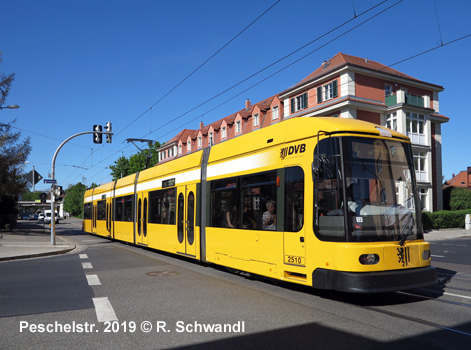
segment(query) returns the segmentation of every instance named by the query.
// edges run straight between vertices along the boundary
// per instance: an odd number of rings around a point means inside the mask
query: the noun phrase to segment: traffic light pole
[[[55,184],[55,162],[59,151],[67,142],[76,137],[87,134],[97,134],[97,133],[101,134],[114,135],[110,132],[92,131],[88,131],[86,132],[82,132],[74,135],[68,138],[64,141],[61,144],[56,150],[52,159],[51,173],[51,177],[53,181],[51,188],[51,245],[56,245],[55,228]]]

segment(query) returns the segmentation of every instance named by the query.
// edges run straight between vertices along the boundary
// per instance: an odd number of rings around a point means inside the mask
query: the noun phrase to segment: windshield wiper
[[[405,223],[404,224],[402,231],[400,235],[401,238],[399,244],[401,246],[403,246],[408,237],[412,235],[411,233],[412,233],[414,225],[414,219],[411,214],[409,217]]]

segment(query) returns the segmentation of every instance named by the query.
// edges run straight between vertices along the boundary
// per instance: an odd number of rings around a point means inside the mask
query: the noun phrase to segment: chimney
[[[369,58],[365,57],[365,63],[368,63],[368,59]]]
[[[201,130],[204,126],[204,124],[202,120],[199,125],[199,127]]]
[[[247,99],[245,102],[245,109],[248,109],[250,107],[251,103],[250,99]]]

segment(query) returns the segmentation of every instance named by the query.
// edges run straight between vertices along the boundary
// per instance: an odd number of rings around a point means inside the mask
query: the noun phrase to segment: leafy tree
[[[82,217],[83,211],[83,206],[84,194],[87,188],[83,183],[78,183],[74,185],[70,185],[66,191],[66,195],[64,201],[64,209],[68,212],[73,216]]]
[[[128,175],[129,174],[129,161],[126,157],[122,156],[116,162],[115,160],[115,165],[111,165],[110,167],[113,180],[113,181],[119,179]]]
[[[28,190],[25,190],[22,194],[23,200],[28,201],[32,201],[39,200],[40,198],[40,192],[32,192]]]
[[[27,185],[27,181],[23,173],[23,166],[31,151],[30,139],[20,140],[20,132],[12,132],[12,123],[0,123],[0,229],[6,223],[15,224],[14,219],[16,216],[15,202],[18,195],[23,192]],[[0,77],[0,107],[4,104],[14,79],[14,73],[6,77],[3,73]]]
[[[152,147],[130,156],[129,159],[123,156],[118,159],[115,164],[110,166],[113,181],[121,178],[135,173],[154,166],[159,162],[159,159],[157,149],[162,145],[158,142],[154,142]],[[150,157],[148,156],[150,151]]]
[[[10,90],[13,82],[15,78],[15,74],[13,73],[7,76],[6,75],[2,73],[0,77],[0,106],[3,106]]]

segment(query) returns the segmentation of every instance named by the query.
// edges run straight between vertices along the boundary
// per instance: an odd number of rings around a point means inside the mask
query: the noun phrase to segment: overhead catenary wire
[[[235,40],[254,24],[273,8],[277,4],[282,0],[278,0],[256,18],[237,34],[213,54],[209,57],[182,80],[178,83],[172,88],[141,114],[132,121],[115,135],[116,137],[138,120],[150,110],[162,101],[188,79],[205,65]]]
[[[453,40],[446,43],[440,43],[440,45],[434,47],[423,51],[391,64],[386,67],[392,67],[425,54],[435,50],[442,47],[452,44],[465,39],[471,36],[471,34],[468,34]],[[284,67],[283,69],[278,71],[266,78],[260,81],[229,99],[232,99],[236,97],[257,85],[275,75],[288,67]],[[321,48],[328,44],[328,43],[321,47],[314,50],[289,65],[290,66],[296,63],[300,60],[317,51]],[[354,29],[372,19],[372,17],[353,28],[348,31],[354,30]],[[219,105],[204,113],[205,114],[219,107],[223,104],[228,101],[228,100]],[[329,43],[333,41],[346,34],[345,32],[334,39],[329,42]],[[190,121],[193,121],[201,117],[201,114],[195,118]],[[153,133],[161,128],[158,128],[152,131]],[[385,11],[383,11],[375,15],[376,16],[380,14]],[[391,6],[392,7],[398,4],[399,2]],[[121,152],[121,151],[113,153],[115,154]],[[105,160],[110,158],[110,157],[103,159]],[[187,122],[184,125],[188,124],[190,122]],[[182,126],[180,126],[175,129],[178,129]]]
[[[262,69],[237,83],[214,96],[186,112],[170,120],[170,121],[146,134],[141,137],[143,138],[151,134],[172,123],[208,103],[218,97],[238,86],[269,68],[282,61],[331,33],[341,28],[355,19],[371,11],[389,0],[384,0],[352,18],[346,21],[316,38],[308,43],[293,51],[289,54],[274,62]],[[221,106],[234,98],[267,80],[315,52],[335,41],[364,24],[368,22],[372,19],[387,11],[402,2],[404,0],[400,0],[392,5],[376,14],[352,28],[339,35],[325,44],[307,54],[260,81],[215,107],[211,109],[211,111]],[[124,149],[124,148],[102,160],[107,160]],[[198,118],[202,115],[200,114],[197,118]],[[209,113],[206,112],[202,114]]]

